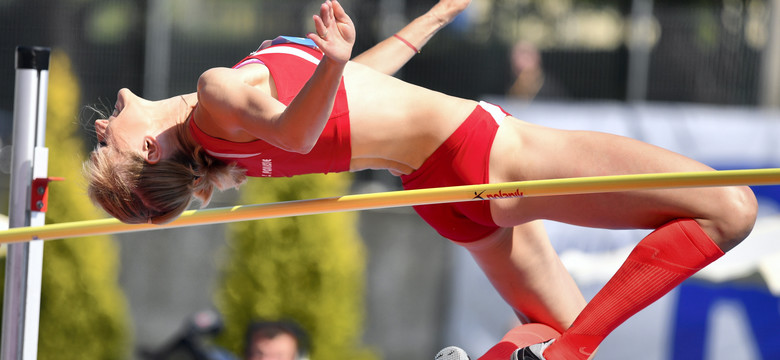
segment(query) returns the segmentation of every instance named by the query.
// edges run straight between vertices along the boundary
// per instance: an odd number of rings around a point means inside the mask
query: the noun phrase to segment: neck
[[[179,96],[187,110],[186,112],[189,113],[195,108],[198,102],[198,100],[197,93],[191,93],[187,94],[184,94]]]
[[[192,112],[195,108],[197,103],[197,93],[191,93],[189,94],[185,94],[173,97],[168,99],[170,101],[172,114],[171,118],[174,119],[176,124],[182,124],[186,122]]]

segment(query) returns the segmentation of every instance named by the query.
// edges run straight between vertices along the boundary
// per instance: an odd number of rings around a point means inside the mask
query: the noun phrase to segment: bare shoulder
[[[230,103],[230,99],[236,95],[235,89],[240,87],[242,83],[240,74],[236,70],[228,68],[211,68],[202,73],[198,80],[197,89],[199,104],[207,109],[212,111],[224,108]]]
[[[239,70],[222,67],[215,67],[207,70],[202,73],[198,80],[198,90],[214,90],[211,88],[218,86],[223,86],[233,81],[240,81],[240,77]]]
[[[207,70],[200,77],[198,81],[198,98],[199,108],[197,125],[205,132],[210,135],[237,142],[245,142],[265,137],[258,134],[251,135],[249,129],[261,128],[260,133],[265,134],[270,126],[263,125],[272,123],[284,110],[284,106],[275,98],[276,93],[266,66],[259,64],[251,64],[238,69],[220,67]]]
[[[198,127],[206,133],[212,136],[225,139],[230,139],[230,134],[235,127],[235,118],[231,114],[230,109],[236,106],[232,103],[231,99],[235,99],[235,94],[231,94],[230,88],[234,88],[240,83],[240,79],[233,69],[225,68],[211,68],[202,73],[198,80],[197,88],[198,104],[194,114],[194,120]]]

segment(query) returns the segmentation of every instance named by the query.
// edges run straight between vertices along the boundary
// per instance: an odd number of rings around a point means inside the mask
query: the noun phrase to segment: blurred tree
[[[250,322],[257,319],[291,319],[299,323],[309,335],[312,348],[312,360],[343,359],[366,360],[377,358],[374,354],[360,345],[364,310],[363,291],[364,250],[356,230],[356,213],[331,213],[329,214],[281,218],[234,224],[230,226],[228,253],[223,266],[223,277],[218,290],[216,302],[225,319],[226,327],[221,343],[232,351],[241,352],[245,330]],[[347,191],[350,181],[348,174],[299,176],[280,179],[255,179],[243,187],[243,200],[250,203],[266,203],[341,195]]]
[[[86,238],[51,241],[45,244],[42,283],[38,357],[42,359],[124,359],[128,357],[128,329],[129,325],[126,302],[118,284],[117,262],[118,257],[116,244],[106,235]],[[81,180],[81,162],[84,158],[83,145],[77,133],[80,128],[77,120],[79,97],[79,84],[72,72],[69,58],[65,53],[54,51],[51,59],[48,97],[47,144],[54,144],[49,154],[49,175],[63,177],[67,181],[51,183],[49,205],[46,217],[48,223],[60,223],[98,217],[98,213],[86,195]],[[4,257],[0,266],[0,279],[4,281],[5,261]]]

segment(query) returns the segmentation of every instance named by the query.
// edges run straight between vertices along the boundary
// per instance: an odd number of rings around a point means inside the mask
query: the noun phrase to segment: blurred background
[[[39,355],[43,359],[201,359],[242,358],[245,330],[252,321],[285,319],[297,323],[307,333],[310,359],[431,359],[443,346],[458,345],[476,359],[516,324],[510,309],[500,300],[467,254],[430,230],[408,207],[49,242],[46,246]],[[473,0],[469,8],[439,34],[397,75],[401,79],[450,94],[497,103],[520,119],[560,128],[589,129],[626,135],[666,147],[721,169],[780,167],[780,16],[780,0]],[[86,200],[79,168],[95,141],[92,127],[96,114],[88,107],[111,108],[121,87],[153,100],[194,91],[198,76],[209,67],[232,66],[268,38],[312,32],[311,18],[320,2],[300,0],[0,0],[0,213],[6,213],[14,89],[14,55],[16,45],[51,46],[47,144],[51,150],[49,175],[67,177],[66,181],[52,184],[49,223],[105,217]],[[761,216],[753,234],[744,244],[617,329],[602,346],[599,359],[780,359],[780,224],[778,187],[754,187],[760,200]],[[594,295],[646,231],[597,231],[547,222],[552,242],[588,298]],[[401,189],[399,180],[384,172],[366,171],[361,173],[253,181],[241,190],[221,193],[210,206],[259,203]],[[434,0],[342,0],[358,31],[355,55],[387,37],[434,5]]]

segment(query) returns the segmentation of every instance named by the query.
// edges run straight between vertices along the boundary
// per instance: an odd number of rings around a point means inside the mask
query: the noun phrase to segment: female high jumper
[[[356,28],[338,1],[327,0],[313,18],[315,31],[304,39],[281,37],[267,43],[231,68],[210,68],[199,77],[196,92],[154,102],[137,97],[125,88],[119,91],[114,113],[107,119],[94,122],[99,142],[85,166],[91,198],[111,215],[126,223],[165,223],[177,217],[195,197],[207,205],[214,188],[238,187],[249,176],[283,177],[301,174],[383,169],[401,178],[405,189],[604,175],[713,170],[705,165],[675,153],[628,138],[596,132],[557,130],[518,120],[493,104],[458,98],[407,83],[391,76],[437,31],[468,5],[469,0],[444,0],[391,37],[350,61]],[[468,249],[497,290],[522,320],[546,324],[562,333],[560,338],[515,352],[516,359],[587,359],[606,336],[620,324],[742,241],[752,229],[757,209],[756,199],[748,187],[714,187],[522,198],[420,206],[414,208],[441,235]],[[586,227],[656,229],[639,243],[606,286],[587,304],[552,248],[541,223],[542,218]]]

